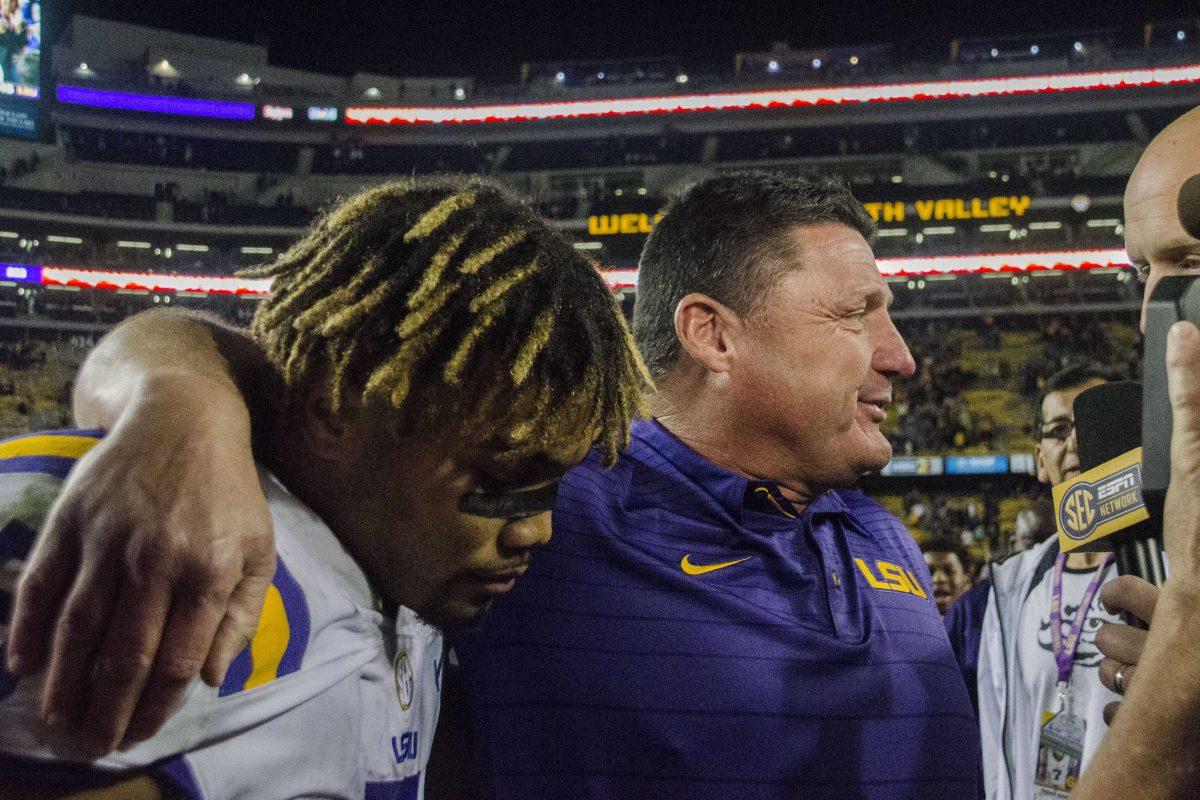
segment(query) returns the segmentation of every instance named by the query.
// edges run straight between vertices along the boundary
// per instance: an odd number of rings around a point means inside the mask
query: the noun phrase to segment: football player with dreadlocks
[[[594,447],[610,463],[625,445],[649,381],[617,305],[596,270],[530,208],[495,185],[471,178],[412,179],[367,190],[331,211],[279,259],[254,273],[273,279],[272,294],[255,313],[250,336],[186,315],[158,314],[131,321],[95,353],[79,380],[123,414],[99,409],[89,421],[113,430],[42,433],[0,444],[0,552],[23,557],[48,512],[50,533],[104,514],[71,502],[62,481],[100,481],[121,458],[157,458],[163,450],[199,445],[148,440],[154,421],[135,397],[163,390],[140,373],[132,390],[120,374],[107,375],[112,347],[137,348],[168,375],[206,357],[215,375],[229,366],[250,397],[261,396],[255,422],[259,484],[237,495],[203,498],[213,515],[221,504],[267,500],[278,561],[270,563],[253,635],[227,666],[219,655],[200,681],[179,683],[199,671],[204,655],[192,657],[193,671],[143,656],[145,628],[125,623],[161,606],[166,647],[177,625],[193,631],[216,594],[210,587],[171,596],[175,575],[164,561],[189,519],[164,519],[159,542],[142,540],[99,569],[82,568],[74,587],[62,586],[67,620],[111,620],[109,629],[77,624],[57,627],[46,673],[24,647],[17,655],[23,678],[0,674],[0,790],[31,798],[48,782],[102,789],[98,797],[160,797],[169,789],[193,797],[419,797],[439,707],[443,654],[441,632],[471,625],[526,568],[533,548],[548,539],[557,479]],[[25,590],[62,581],[65,545],[48,534],[31,558]],[[56,614],[18,597],[13,644],[44,636]],[[186,416],[214,400],[175,392]],[[138,709],[111,685],[144,695]],[[156,734],[157,723],[176,706],[182,688],[182,706]],[[86,600],[98,618],[71,607]],[[130,497],[108,497],[111,504],[138,503]],[[226,589],[254,597],[255,586]]]

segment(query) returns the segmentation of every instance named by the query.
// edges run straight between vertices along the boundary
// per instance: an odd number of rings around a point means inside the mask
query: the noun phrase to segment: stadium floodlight
[[[603,72],[598,72],[597,75],[597,79],[600,80],[604,80],[605,78],[605,73]]]
[[[566,77],[565,72],[559,70],[555,75],[555,80],[561,83],[565,81]]]
[[[998,48],[991,48],[990,53],[991,57],[995,58],[999,56],[999,52]]]
[[[375,99],[382,96],[381,90],[377,87],[372,86],[367,88],[364,92],[364,97]]]
[[[273,248],[269,247],[255,246],[244,246],[239,249],[241,253],[249,255],[268,255],[274,252]]]
[[[129,249],[150,249],[152,246],[150,242],[140,241],[119,240],[116,245],[119,247]]]
[[[772,60],[768,63],[767,68],[768,72],[774,73],[778,73],[781,68],[779,62],[775,60]]]
[[[648,191],[646,187],[639,187],[637,190],[637,194],[640,196],[644,196],[646,195]]]
[[[814,58],[812,61],[812,67],[815,69],[820,69],[822,65],[822,60],[819,58]]]
[[[170,63],[168,59],[164,58],[152,65],[149,71],[156,76],[164,78],[176,78],[179,74],[178,70]]]
[[[350,124],[387,124],[501,123],[657,114],[816,107],[830,104],[849,105],[910,101],[917,102],[986,97],[1129,89],[1200,84],[1200,63],[1177,66],[949,80],[880,84],[804,87],[637,97],[604,98],[476,105],[408,106],[348,106],[343,117]]]
[[[461,86],[456,86],[454,89],[454,95],[455,99],[460,100],[464,100],[466,97],[466,93],[465,89]]]
[[[48,242],[54,243],[79,245],[83,243],[83,239],[78,237],[55,235],[52,234],[47,236]]]
[[[1085,49],[1083,43],[1079,41],[1076,41],[1073,46],[1074,51],[1077,53],[1083,53],[1084,49]]]
[[[1176,39],[1181,42],[1186,39],[1186,33],[1183,29],[1176,32]]]
[[[859,64],[859,57],[856,55],[852,55],[849,60],[850,64],[855,66]]]
[[[260,79],[252,76],[247,72],[243,72],[235,79],[235,83],[240,86],[248,88],[256,86],[260,81]]]
[[[1040,49],[1037,44],[1030,45],[1030,52],[1032,55],[1036,55],[1039,53]]]
[[[92,70],[86,62],[82,62],[72,71],[76,76],[87,79],[95,77],[96,73]]]
[[[898,184],[903,183],[903,175],[897,174],[890,177],[893,184]]]
[[[176,249],[182,252],[199,252],[204,253],[209,252],[209,246],[201,244],[180,243],[176,245]]]

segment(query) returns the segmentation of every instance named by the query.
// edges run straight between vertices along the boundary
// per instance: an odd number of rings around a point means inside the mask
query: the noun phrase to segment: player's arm
[[[246,333],[206,317],[157,310],[132,317],[106,336],[89,356],[77,379],[75,408],[79,424],[105,428],[110,434],[78,463],[64,486],[29,559],[15,598],[7,661],[9,671],[26,675],[46,667],[41,713],[49,727],[78,736],[88,752],[105,753],[124,741],[141,741],[154,733],[178,704],[187,685],[199,674],[214,686],[252,634],[274,569],[273,532],[251,454],[251,424],[242,389],[254,404],[263,402],[272,370]]]
[[[1118,797],[1136,797],[1149,800],[1197,796],[1200,792],[1200,615],[1195,613],[1200,604],[1200,333],[1189,323],[1176,324],[1167,346],[1168,372],[1173,415],[1170,482],[1164,514],[1164,537],[1171,573],[1153,605],[1151,626],[1140,655],[1137,678],[1129,687],[1119,713],[1072,796],[1078,800]]]

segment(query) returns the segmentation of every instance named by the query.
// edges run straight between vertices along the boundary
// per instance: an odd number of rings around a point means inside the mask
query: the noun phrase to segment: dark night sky
[[[737,50],[760,50],[781,39],[796,47],[847,44],[890,43],[912,55],[941,54],[951,38],[1066,31],[1075,32],[1115,27],[1138,31],[1143,22],[1200,16],[1197,0],[1040,0],[885,2],[878,0],[783,1],[694,0],[689,3],[616,0],[528,0],[508,3],[419,0],[328,0],[322,3],[287,0],[74,0],[73,9],[93,16],[248,42],[268,42],[272,64],[338,74],[361,70],[397,75],[470,75],[495,81],[515,78],[520,62],[637,56],[678,56],[689,69],[729,67]]]

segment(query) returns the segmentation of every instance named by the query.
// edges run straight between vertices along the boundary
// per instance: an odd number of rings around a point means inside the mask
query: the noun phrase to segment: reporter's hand
[[[1102,684],[1114,692],[1123,695],[1131,685],[1148,634],[1146,630],[1119,623],[1104,623],[1096,634],[1095,645],[1105,657],[1099,664],[1099,676]],[[1116,614],[1127,612],[1148,624],[1152,617],[1159,593],[1159,588],[1137,576],[1120,576],[1104,585],[1101,590],[1101,601],[1109,612]],[[1114,702],[1105,706],[1104,719],[1110,725],[1120,703]],[[1116,675],[1121,670],[1121,685],[1117,686]]]
[[[1200,332],[1189,322],[1180,322],[1171,327],[1167,350],[1168,383],[1173,413],[1173,425],[1170,451],[1171,475],[1163,512],[1164,528],[1163,533],[1164,545],[1172,578],[1180,578],[1167,582],[1176,586],[1200,585]]]
[[[46,666],[41,713],[49,727],[76,737],[87,752],[99,754],[151,737],[178,706],[190,682],[199,674],[207,684],[218,686],[233,658],[252,637],[275,566],[271,524],[251,452],[248,414],[239,399],[221,395],[216,387],[178,377],[146,387],[108,436],[78,462],[65,484],[30,555],[15,596],[7,658],[9,671],[26,676]]]

